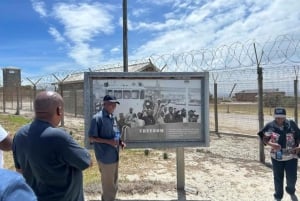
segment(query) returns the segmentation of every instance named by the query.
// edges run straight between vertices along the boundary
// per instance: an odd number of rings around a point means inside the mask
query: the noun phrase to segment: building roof
[[[9,69],[16,70],[20,70],[20,68],[18,67],[12,66],[9,66],[1,68],[4,70],[11,70]]]
[[[149,71],[158,72],[160,71],[150,60],[147,62],[139,63],[128,65],[128,72],[138,72]],[[84,78],[84,72],[78,72],[80,73],[75,73],[71,74],[64,79],[63,83],[70,83],[79,82],[83,82]],[[123,66],[116,66],[118,67],[104,68],[92,70],[92,72],[123,72]]]

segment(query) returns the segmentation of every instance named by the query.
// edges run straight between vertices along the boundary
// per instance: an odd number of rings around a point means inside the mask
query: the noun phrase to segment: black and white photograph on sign
[[[120,103],[115,110],[114,115],[118,123],[120,129],[128,140],[152,140],[157,141],[164,140],[199,139],[200,131],[201,115],[201,81],[194,79],[189,80],[177,79],[172,80],[162,79],[113,79],[107,80],[97,79],[93,81],[93,97],[94,113],[101,111],[103,96],[108,95],[115,96]]]

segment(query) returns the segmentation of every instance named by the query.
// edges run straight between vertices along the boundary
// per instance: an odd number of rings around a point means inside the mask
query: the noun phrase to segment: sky
[[[23,76],[27,77],[50,74],[56,72],[71,70],[91,68],[95,66],[112,63],[122,62],[122,0],[0,0],[0,68],[12,66],[20,68]],[[168,53],[177,53],[195,50],[213,48],[239,41],[257,40],[261,41],[284,34],[300,34],[300,0],[294,0],[165,0],[128,0],[128,50],[129,60],[148,58],[152,55],[160,55]]]

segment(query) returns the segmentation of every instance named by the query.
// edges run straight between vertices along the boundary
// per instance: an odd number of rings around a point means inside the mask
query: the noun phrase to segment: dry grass
[[[31,119],[20,116],[8,114],[1,114],[0,117],[0,124],[8,131],[10,136],[13,137],[16,132],[19,128],[25,124],[29,123],[31,120]],[[4,152],[4,160],[5,162],[4,167],[10,169],[14,169],[14,164],[13,159],[12,152]]]

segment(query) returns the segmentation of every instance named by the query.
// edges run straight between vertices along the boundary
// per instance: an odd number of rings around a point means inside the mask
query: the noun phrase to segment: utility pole
[[[127,27],[127,0],[123,0],[123,70],[124,72],[128,72],[128,44]]]

